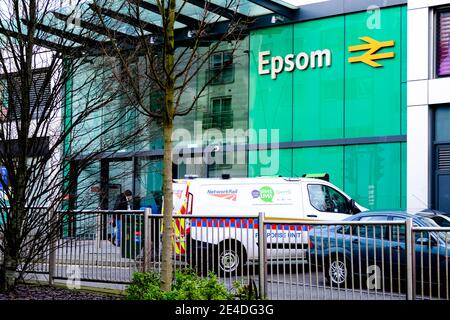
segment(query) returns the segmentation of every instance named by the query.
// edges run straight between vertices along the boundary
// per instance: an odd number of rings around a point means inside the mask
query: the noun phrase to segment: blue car
[[[352,221],[367,222],[367,224],[355,225],[318,226],[310,229],[309,234],[311,246],[311,263],[313,268],[318,266],[324,273],[325,278],[331,286],[343,288],[362,287],[366,288],[373,285],[372,289],[391,290],[404,290],[406,282],[406,243],[405,224],[394,225],[395,222],[404,222],[407,218],[412,218],[414,227],[440,228],[435,222],[427,217],[392,211],[393,212],[366,212],[357,214],[345,219],[343,223]],[[415,233],[415,256],[416,290],[417,294],[436,294],[438,289],[441,296],[448,296],[450,272],[449,266],[450,248],[450,233],[429,231]],[[375,221],[387,222],[385,224],[369,225]]]

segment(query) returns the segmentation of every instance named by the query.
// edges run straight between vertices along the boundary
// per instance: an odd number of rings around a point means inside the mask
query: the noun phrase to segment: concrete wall
[[[434,73],[435,57],[435,31],[434,10],[444,5],[450,4],[450,0],[408,0],[408,36],[407,103],[408,107],[407,126],[408,145],[407,152],[407,207],[412,210],[431,206],[431,177],[432,169],[430,165],[432,150],[431,132],[433,128],[431,119],[433,105],[446,103],[450,103],[450,78],[435,78]]]

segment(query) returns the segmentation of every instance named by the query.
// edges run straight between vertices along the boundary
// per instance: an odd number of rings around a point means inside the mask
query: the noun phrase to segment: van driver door
[[[324,184],[307,182],[303,184],[305,216],[306,219],[329,220],[342,220],[351,215],[351,208],[350,201],[340,192],[330,186]]]

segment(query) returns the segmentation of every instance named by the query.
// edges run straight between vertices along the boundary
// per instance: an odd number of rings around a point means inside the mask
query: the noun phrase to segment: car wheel
[[[347,281],[348,286],[349,270],[347,261],[343,257],[339,256],[334,260],[329,263],[326,272],[326,277],[331,286],[345,287]]]

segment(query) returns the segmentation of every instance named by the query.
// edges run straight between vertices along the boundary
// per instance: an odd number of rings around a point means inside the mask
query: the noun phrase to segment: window
[[[406,229],[405,225],[400,225],[398,226],[391,226],[390,229],[391,237],[389,238],[392,242],[396,242],[405,243],[406,241]],[[429,232],[424,231],[426,232],[415,232],[415,239],[416,241],[421,238],[424,238],[429,239],[430,235]],[[420,217],[421,221],[425,222],[425,224],[420,226],[420,227],[424,227],[435,226],[434,224],[430,225],[426,225],[426,220],[430,220],[427,218]],[[400,217],[393,217],[393,221],[405,221],[405,219]],[[419,225],[415,222],[413,222],[413,226],[416,227]],[[434,240],[433,238],[432,241]]]
[[[219,129],[226,129],[233,128],[233,113],[231,103],[231,97],[220,97],[211,99],[210,107],[208,112],[204,113],[203,118],[203,128],[206,129],[214,128]]]
[[[394,226],[390,226],[388,230],[389,232],[387,237],[389,237],[387,239],[393,242],[399,242],[404,243],[406,240],[406,232],[405,225],[392,225]],[[403,220],[404,222],[404,219],[395,218],[392,220]]]
[[[368,224],[366,225],[362,224],[360,225],[346,225],[338,229],[337,234],[343,234],[350,235],[357,238],[370,240],[383,238],[386,233],[387,226],[379,225],[372,225]],[[371,216],[369,217],[363,217],[359,220],[355,220],[360,222],[383,221],[387,221],[388,218],[385,216]]]
[[[324,185],[308,184],[308,190],[310,202],[313,207],[322,212],[348,213],[350,213],[348,202],[345,196],[344,196],[332,188]]]
[[[353,226],[352,232],[354,237],[359,235],[360,238],[364,238],[369,240],[378,239],[382,239],[386,232],[386,226],[380,225],[367,225],[363,225]],[[383,221],[387,221],[388,218],[385,216],[372,216],[368,217],[362,217],[359,222]],[[357,232],[359,228],[359,233]]]
[[[32,115],[32,119],[37,119],[40,115],[48,102],[50,95],[50,82],[46,79],[48,71],[36,70],[33,73],[32,84],[30,90],[30,108],[34,111]],[[10,119],[19,119],[23,108],[21,92],[21,83],[19,77],[18,77],[9,83],[7,94],[8,108],[7,117]]]
[[[437,25],[436,48],[436,74],[438,77],[450,75],[450,10],[445,11],[441,11],[437,13]]]
[[[223,51],[222,52],[218,52],[211,55],[210,60],[210,66],[208,72],[209,77],[208,78],[211,82],[209,83],[213,85],[230,83],[234,82],[233,51]]]
[[[434,216],[430,218],[440,226],[443,227],[450,227],[450,220],[447,219],[443,217],[439,216]]]

